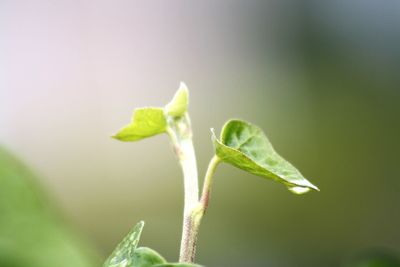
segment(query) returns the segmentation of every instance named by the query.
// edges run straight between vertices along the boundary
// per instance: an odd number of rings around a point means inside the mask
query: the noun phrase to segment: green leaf
[[[161,264],[155,265],[152,267],[202,267],[201,265],[186,263],[165,263],[167,264]]]
[[[117,247],[103,265],[103,267],[170,267],[201,267],[200,265],[181,263],[169,263],[158,253],[152,249],[145,247],[141,247],[137,248],[144,225],[143,220],[134,226],[134,227]]]
[[[140,247],[135,250],[133,260],[133,266],[136,267],[151,267],[155,265],[160,264],[166,263],[166,261],[160,254],[153,250],[149,248],[145,247]]]
[[[0,144],[0,266],[9,267],[90,267],[99,266],[100,258],[92,247],[81,240],[65,223],[60,217],[59,211],[53,206],[54,202],[52,198],[48,198],[46,193],[37,181],[44,180],[37,176],[21,161],[6,150]]]
[[[288,187],[293,193],[300,194],[308,192],[311,189],[320,190],[301,175],[302,174],[291,164],[280,156],[274,149],[262,130],[256,126],[244,121],[238,120],[230,120],[224,126],[222,130],[220,140],[217,139],[214,133],[212,138],[214,143],[216,155],[223,161],[256,175],[275,180],[282,183]]]
[[[160,254],[153,250],[149,248],[145,247],[141,247],[137,248],[144,225],[143,220],[134,227],[117,247],[111,255],[106,261],[102,267],[151,267],[155,265],[162,264],[166,263],[166,261]]]
[[[144,226],[144,221],[139,221],[123,240],[116,248],[110,256],[104,263],[103,267],[131,267],[135,266],[133,260],[135,256],[134,254],[140,238],[140,236]]]
[[[121,141],[136,141],[162,133],[166,132],[168,125],[167,120],[173,120],[186,114],[188,107],[188,90],[185,84],[182,81],[179,88],[170,102],[164,108],[152,107],[148,107],[135,109],[131,123],[122,128],[114,135],[112,137]]]
[[[122,128],[118,133],[112,137],[121,141],[136,141],[144,138],[153,136],[165,132],[167,127],[167,122],[162,108],[146,107],[148,108],[139,108],[135,110],[132,119],[131,123]]]
[[[165,110],[167,114],[173,117],[178,117],[182,116],[187,112],[188,108],[188,90],[186,85],[182,82],[181,82],[178,90],[175,94],[171,102],[166,105]]]

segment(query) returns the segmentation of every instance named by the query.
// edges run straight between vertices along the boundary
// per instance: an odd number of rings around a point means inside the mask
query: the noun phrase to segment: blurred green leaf
[[[182,116],[187,112],[188,106],[188,90],[186,85],[182,82],[181,82],[178,90],[175,94],[173,98],[170,103],[167,104],[165,108],[167,114],[171,116],[176,117]]]
[[[291,164],[276,153],[271,144],[261,129],[256,126],[244,121],[238,120],[229,120],[223,127],[221,134],[220,140],[217,139],[214,132],[212,136],[215,148],[216,155],[223,161],[253,174],[274,180],[284,184],[293,192],[298,194],[305,193],[312,189],[318,190],[318,188],[305,179],[299,171]]]
[[[55,210],[49,206],[50,200],[46,198],[44,193],[36,182],[38,180],[33,173],[25,166],[4,149],[0,147],[0,266],[11,267],[90,267],[98,266],[98,259],[91,249],[80,241],[59,219]]]
[[[139,108],[135,110],[132,119],[131,123],[119,130],[117,134],[112,137],[121,141],[135,141],[140,140],[144,138],[153,136],[162,133],[166,132],[167,122],[164,114],[164,110],[161,108],[149,107],[144,108]]]
[[[348,264],[345,265],[348,267],[400,267],[400,260],[396,252],[385,248],[375,248],[364,251],[360,254]]]

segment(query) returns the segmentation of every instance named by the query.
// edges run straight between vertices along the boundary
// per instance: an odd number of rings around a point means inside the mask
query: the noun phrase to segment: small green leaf
[[[110,256],[104,263],[103,267],[131,267],[135,266],[133,260],[135,256],[134,254],[140,238],[140,236],[144,226],[144,221],[139,221],[123,240],[116,248]]]
[[[297,194],[307,193],[310,189],[318,190],[318,188],[305,179],[299,171],[291,164],[276,153],[271,144],[261,129],[256,126],[244,121],[238,120],[230,120],[223,127],[220,140],[218,140],[213,131],[213,138],[216,154],[221,160],[256,175],[275,180],[284,184],[293,192]]]
[[[166,261],[160,254],[153,250],[149,248],[145,247],[140,247],[135,250],[133,260],[133,266],[136,267],[151,267],[155,265],[160,264],[166,263]]]
[[[155,265],[152,267],[202,267],[201,265],[186,263],[165,263],[167,264],[161,264]]]
[[[167,127],[167,122],[164,114],[164,110],[161,108],[148,107],[146,108],[139,108],[135,110],[132,119],[131,123],[122,128],[118,133],[112,137],[121,141],[136,141],[144,138],[153,136],[165,132]]]
[[[182,82],[181,82],[178,90],[175,94],[171,102],[166,105],[165,110],[167,114],[174,117],[178,117],[182,116],[187,112],[188,108],[188,90],[186,85]]]

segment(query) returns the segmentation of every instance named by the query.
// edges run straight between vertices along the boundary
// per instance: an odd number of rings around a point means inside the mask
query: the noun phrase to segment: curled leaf
[[[277,181],[284,184],[293,192],[297,194],[307,193],[310,189],[318,190],[318,188],[309,182],[294,166],[279,155],[274,149],[268,139],[260,128],[247,122],[239,120],[230,120],[224,126],[221,133],[220,140],[218,140],[214,133],[212,138],[214,143],[215,151],[216,155],[223,161],[253,174]]]
[[[132,119],[131,123],[127,125],[120,130],[112,137],[121,141],[136,141],[144,138],[153,136],[165,132],[167,127],[167,122],[162,108],[146,107],[148,108],[139,108],[135,110]]]

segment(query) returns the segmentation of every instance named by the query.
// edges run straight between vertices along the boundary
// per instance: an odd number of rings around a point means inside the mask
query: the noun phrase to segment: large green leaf
[[[6,151],[0,145],[0,266],[9,267],[90,267],[99,266],[99,256],[95,254],[93,249],[79,239],[74,232],[69,229],[60,217],[58,211],[50,205],[53,201],[47,198],[45,193],[37,182],[39,179],[19,160]]]
[[[181,82],[178,90],[175,94],[171,102],[166,105],[165,110],[168,115],[175,117],[183,116],[187,111],[188,107],[188,90],[186,85],[182,82]]]
[[[318,188],[305,179],[299,171],[291,164],[280,156],[274,149],[262,130],[256,126],[244,121],[238,120],[230,120],[224,126],[222,130],[220,140],[217,139],[213,132],[213,139],[216,155],[223,161],[256,175],[275,180],[284,184],[293,192],[299,194],[308,192],[311,189],[318,190]]]
[[[144,138],[153,136],[162,133],[166,132],[167,122],[164,114],[164,110],[161,108],[148,107],[144,108],[139,108],[135,110],[132,119],[131,123],[119,130],[117,134],[112,137],[121,141],[136,141]]]

